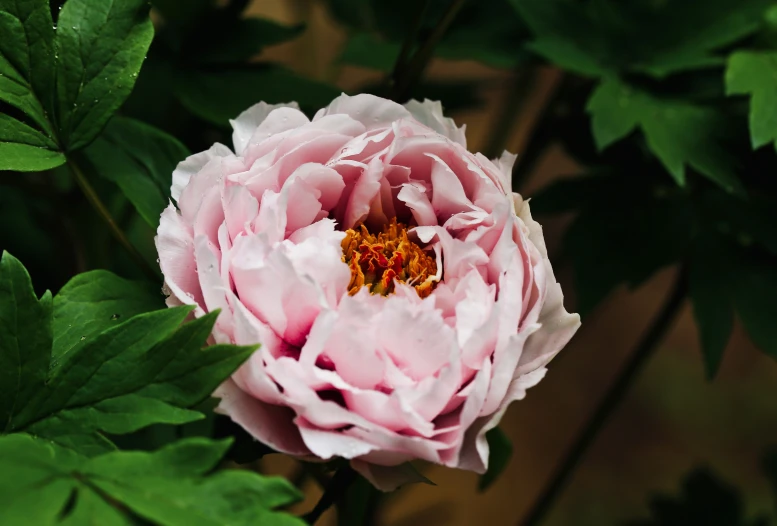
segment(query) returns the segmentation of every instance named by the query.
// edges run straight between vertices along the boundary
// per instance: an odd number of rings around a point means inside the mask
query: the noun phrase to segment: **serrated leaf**
[[[569,259],[573,267],[577,301],[576,310],[586,316],[619,285],[624,284],[632,288],[642,283],[661,268],[682,261],[685,257],[690,237],[692,221],[691,211],[681,193],[670,194],[656,185],[654,178],[636,176],[632,174],[612,174],[561,180],[547,187],[532,199],[532,211],[538,214],[576,209],[578,214],[563,236],[563,257]]]
[[[287,26],[268,19],[256,18],[244,18],[236,21],[228,26],[222,38],[218,38],[213,42],[209,42],[201,54],[197,55],[197,62],[204,64],[232,63],[246,61],[260,53],[264,48],[291,40],[301,35],[304,30],[304,25]]]
[[[777,52],[751,52],[741,51],[732,54],[729,58],[725,77],[727,95],[750,95],[749,121],[752,145],[754,149],[771,142],[777,143]]]
[[[64,333],[52,339],[51,326],[52,304],[50,294],[37,300],[25,269],[17,260],[5,253],[0,268],[0,403],[3,433],[28,431],[89,455],[99,454],[113,446],[98,433],[128,433],[156,423],[182,424],[203,418],[200,413],[186,409],[204,400],[253,352],[254,348],[220,345],[203,348],[215,322],[217,311],[182,325],[192,308],[186,307],[159,310],[130,317],[123,322],[112,319],[116,310],[129,315],[146,308],[158,306],[158,300],[141,289],[130,290],[134,284],[101,271],[77,278],[63,288],[63,295],[54,301],[58,318],[55,329]],[[52,346],[58,350],[54,367],[50,363]]]
[[[181,74],[176,80],[176,93],[181,103],[190,111],[201,118],[221,126],[227,125],[228,121],[250,106],[261,100],[271,104],[297,101],[304,110],[315,110],[326,105],[342,92],[338,89],[316,81],[304,78],[289,70],[276,65],[264,64],[253,67],[247,67],[211,73],[203,71],[192,71]]]
[[[339,59],[342,63],[387,72],[392,72],[401,48],[399,43],[382,39],[378,36],[370,33],[358,32],[349,36],[341,52]]]
[[[0,5],[0,34],[4,35],[0,41],[0,100],[19,110],[30,121],[25,123],[8,115],[0,115],[0,170],[37,171],[55,167],[64,163],[65,159],[57,150],[55,130],[51,117],[54,107],[53,91],[54,83],[54,31],[48,0],[1,0]]]
[[[482,492],[487,490],[498,478],[505,470],[512,456],[513,450],[512,444],[510,440],[499,427],[495,427],[486,433],[490,453],[489,454],[488,468],[485,474],[480,477],[478,484],[478,490]]]
[[[66,158],[62,153],[42,147],[23,144],[16,142],[0,142],[0,170],[5,170],[25,172],[42,171],[51,169],[66,163]]]
[[[726,250],[725,240],[709,233],[704,232],[693,241],[690,263],[690,296],[693,307],[693,311],[701,342],[704,366],[708,379],[712,379],[718,371],[724,352],[733,330],[734,310],[730,294],[731,259],[731,252]]]
[[[147,223],[154,228],[158,225],[160,214],[169,201],[172,173],[178,163],[188,157],[189,153],[188,149],[176,139],[164,132],[137,120],[119,116],[115,116],[100,135],[83,153],[98,175],[115,183]]]
[[[68,150],[75,150],[90,144],[130,93],[155,31],[148,15],[149,6],[146,0],[68,0],[60,12],[55,44],[58,55],[57,66],[57,89],[61,137]]]
[[[276,477],[265,477],[249,471],[221,471],[212,476],[207,475],[223,455],[230,443],[198,439],[183,440],[154,452],[112,452],[90,459],[76,456],[65,450],[22,434],[0,437],[0,469],[5,475],[0,482],[0,522],[4,524],[50,524],[60,517],[71,524],[85,524],[76,519],[90,517],[94,524],[122,525],[136,522],[140,518],[166,526],[201,526],[265,524],[269,526],[297,526],[303,524],[299,519],[272,510],[299,500],[302,495],[286,481]]]
[[[13,416],[25,408],[44,386],[46,379],[51,350],[52,334],[50,319],[52,308],[52,297],[48,292],[38,299],[34,292],[30,278],[22,264],[7,252],[3,252],[0,262],[0,430],[7,431],[12,423]]]
[[[690,166],[728,191],[742,193],[742,187],[734,173],[732,160],[721,145],[721,137],[726,131],[725,121],[714,109],[677,100],[661,99],[626,84],[615,78],[607,78],[600,83],[589,100],[586,110],[592,115],[592,130],[597,146],[600,150],[625,137],[638,128],[643,133],[648,146],[680,185],[685,185],[686,166]]]
[[[777,326],[774,322],[777,311],[777,304],[774,300],[777,289],[777,270],[771,260],[749,256],[745,256],[739,259],[736,270],[736,278],[733,285],[733,299],[738,316],[750,338],[762,351],[773,358],[777,359]]]
[[[70,280],[54,298],[53,324],[54,336],[52,351],[52,369],[57,369],[71,356],[76,353],[96,335],[127,320],[135,315],[164,308],[164,298],[158,288],[145,282],[127,280],[107,271],[96,270],[76,275]]]
[[[701,11],[694,0],[676,0],[669,2],[619,2],[615,0],[604,0],[582,3],[571,0],[511,0],[512,5],[521,15],[536,37],[530,46],[534,51],[566,69],[586,75],[603,76],[618,72],[632,71],[663,77],[676,72],[718,65],[723,61],[713,52],[750,34],[759,26],[764,10],[771,4],[770,0],[745,0],[738,2],[715,0],[706,3]]]

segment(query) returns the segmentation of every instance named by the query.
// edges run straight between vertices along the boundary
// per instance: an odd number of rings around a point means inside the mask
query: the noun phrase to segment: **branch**
[[[308,524],[313,525],[321,516],[325,512],[336,502],[340,500],[345,494],[348,488],[356,479],[359,474],[348,465],[345,465],[337,470],[326,488],[324,493],[314,509],[303,517]]]
[[[101,217],[108,227],[113,236],[129,254],[147,276],[154,281],[158,281],[160,278],[159,272],[155,271],[130,242],[122,230],[118,225],[99,196],[78,165],[71,160],[68,160],[68,165],[75,180],[85,196],[95,210]]]
[[[535,526],[540,525],[566,486],[569,480],[587,451],[622,400],[636,378],[668,331],[680,310],[687,295],[687,270],[683,265],[674,285],[663,306],[640,342],[616,379],[604,396],[593,414],[569,449],[550,480],[520,525],[525,526]]]
[[[435,47],[443,37],[449,27],[464,4],[466,0],[452,0],[446,12],[432,33],[413,56],[406,67],[402,67],[400,73],[394,78],[395,82],[391,92],[390,98],[397,102],[402,102],[406,100],[412,87],[417,83],[431,58]]]

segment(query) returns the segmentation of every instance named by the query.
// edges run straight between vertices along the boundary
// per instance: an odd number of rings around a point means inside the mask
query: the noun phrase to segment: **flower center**
[[[363,285],[373,294],[387,295],[394,292],[394,280],[414,287],[420,297],[424,298],[430,294],[436,285],[435,277],[437,272],[436,261],[419,246],[408,239],[406,226],[394,218],[377,236],[370,233],[363,224],[356,229],[348,229],[341,245],[343,250],[342,260],[350,266],[351,278],[348,289],[350,295],[354,295]]]

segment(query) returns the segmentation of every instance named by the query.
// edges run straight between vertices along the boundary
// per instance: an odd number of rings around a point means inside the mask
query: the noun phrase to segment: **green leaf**
[[[479,491],[485,491],[494,483],[507,467],[513,452],[512,444],[509,439],[500,428],[496,427],[486,432],[486,437],[488,442],[490,453],[487,472],[480,477],[478,484]]]
[[[336,503],[337,509],[337,526],[359,526],[367,524],[374,524],[374,517],[376,513],[376,508],[382,495],[372,484],[359,475],[348,487],[343,497]]]
[[[16,142],[0,142],[0,170],[5,170],[29,172],[34,171],[42,171],[54,168],[65,163],[66,159],[62,153],[38,146],[33,146]]]
[[[331,86],[301,77],[291,71],[280,66],[265,64],[256,66],[211,73],[203,71],[184,72],[176,80],[176,92],[181,103],[190,111],[201,118],[221,126],[227,126],[228,120],[234,118],[248,107],[262,100],[270,104],[297,101],[304,110],[314,111],[326,105],[342,92]]]
[[[96,270],[77,275],[68,282],[54,298],[53,324],[54,336],[52,358],[56,365],[52,363],[52,369],[56,369],[77,353],[98,334],[125,321],[138,314],[164,308],[164,298],[158,288],[145,282],[127,280],[104,270]]]
[[[68,150],[76,150],[89,144],[99,133],[114,113],[125,100],[131,91],[153,36],[153,26],[148,16],[149,7],[146,0],[68,0],[60,12],[56,34],[57,66],[57,86],[61,136]]]
[[[714,52],[754,32],[761,23],[763,12],[771,4],[771,0],[744,0],[736,3],[725,0],[712,0],[706,3],[704,9],[699,9],[695,0],[677,0],[666,2],[620,2],[616,0],[602,0],[582,3],[574,0],[510,0],[513,6],[521,15],[536,37],[530,46],[534,51],[564,68],[584,75],[601,76],[617,72],[633,71],[663,77],[676,72],[718,65],[723,61]]]
[[[656,495],[650,501],[651,518],[647,520],[627,522],[628,526],[689,526],[693,525],[716,526],[754,526],[764,524],[760,519],[752,521],[746,519],[744,507],[740,493],[736,488],[719,479],[716,475],[706,468],[699,468],[689,474],[683,481],[682,492],[679,496]]]
[[[564,179],[550,185],[532,199],[532,210],[536,215],[576,209],[577,215],[564,235],[562,257],[569,259],[573,267],[577,302],[576,309],[584,318],[619,285],[624,284],[632,288],[638,286],[660,269],[685,259],[690,238],[692,222],[691,209],[679,189],[670,186],[673,193],[658,184],[651,175],[617,174]]]
[[[52,297],[48,292],[39,299],[35,295],[30,278],[22,264],[7,252],[3,252],[0,261],[0,428],[6,432],[11,425],[13,416],[23,410],[44,387],[51,353],[52,332],[50,320],[52,309]]]
[[[773,358],[777,359],[777,326],[774,322],[777,311],[777,303],[774,296],[777,291],[777,269],[771,259],[746,256],[741,258],[736,269],[736,278],[733,285],[733,298],[737,313],[743,325],[751,340],[764,352]]]
[[[686,166],[690,166],[728,191],[742,193],[742,187],[734,173],[733,161],[721,146],[721,137],[726,131],[726,123],[715,110],[683,101],[657,98],[648,93],[632,87],[615,78],[607,78],[596,88],[587,105],[587,111],[592,115],[592,129],[595,141],[600,150],[625,137],[638,128],[642,131],[650,151],[657,157],[680,185],[685,185]]]
[[[159,295],[101,270],[77,277],[65,286],[53,303],[49,293],[38,301],[23,265],[6,253],[0,264],[0,413],[3,433],[25,431],[47,438],[65,447],[74,447],[84,454],[98,454],[113,446],[98,433],[129,433],[153,424],[181,424],[204,418],[201,413],[185,409],[205,400],[255,349],[222,344],[203,348],[212,331],[218,311],[181,325],[192,309],[181,307],[134,315],[139,311],[159,307]],[[57,316],[52,337],[52,309]],[[52,362],[52,348],[57,350]],[[122,323],[121,314],[129,317]]]
[[[266,47],[282,43],[298,37],[304,30],[304,25],[286,26],[271,20],[258,18],[246,18],[237,20],[234,24],[230,24],[222,37],[208,43],[201,55],[197,56],[197,62],[205,64],[214,63],[232,63],[246,61],[258,54]]]
[[[8,115],[0,114],[0,170],[37,171],[52,168],[64,163],[64,157],[58,152],[52,118],[53,110],[54,66],[54,31],[48,0],[0,0],[0,34],[4,35],[0,41],[0,100],[22,113],[17,117],[29,119],[28,124]]]
[[[188,157],[190,152],[178,140],[164,132],[139,121],[119,116],[115,116],[100,135],[83,153],[97,174],[115,183],[147,223],[154,228],[158,225],[161,212],[169,202],[172,173],[178,163]]]
[[[346,42],[341,52],[339,59],[343,63],[386,72],[391,72],[393,68],[400,51],[401,46],[399,43],[385,40],[376,35],[369,33],[358,32],[351,35]]]
[[[777,52],[750,52],[743,51],[734,53],[729,57],[725,80],[727,95],[751,95],[750,103],[749,120],[752,146],[756,149],[770,142],[777,144]]]
[[[0,524],[53,524],[60,517],[71,524],[85,524],[82,520],[91,519],[90,524],[120,525],[134,523],[140,518],[157,524],[173,526],[204,526],[265,524],[269,526],[298,526],[305,523],[296,518],[273,510],[299,501],[302,495],[286,481],[276,477],[264,477],[253,472],[228,470],[209,475],[229,445],[228,441],[219,442],[202,439],[183,440],[154,452],[112,452],[90,459],[76,456],[66,450],[22,434],[0,437],[0,470],[4,475],[0,481]]]
[[[717,236],[704,232],[693,241],[690,264],[690,297],[692,302],[694,316],[700,337],[705,368],[708,379],[712,379],[718,371],[724,352],[733,330],[734,310],[730,295],[730,284],[732,252],[726,250],[726,241]]]

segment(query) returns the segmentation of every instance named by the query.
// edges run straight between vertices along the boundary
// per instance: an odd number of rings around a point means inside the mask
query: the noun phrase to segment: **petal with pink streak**
[[[366,454],[376,449],[378,447],[358,438],[342,434],[344,433],[321,430],[303,420],[298,418],[296,422],[303,440],[310,451],[317,456],[323,459],[329,459],[333,457],[341,457],[347,459],[352,459]]]
[[[456,348],[455,336],[453,330],[445,324],[439,311],[435,310],[432,301],[427,301],[415,306],[394,297],[388,297],[382,310],[375,321],[374,329],[379,346],[389,355],[399,368],[412,379],[419,380],[436,374],[450,360],[451,350]]]
[[[546,373],[546,369],[538,369],[532,373],[523,376],[513,382],[500,408],[496,413],[478,418],[472,423],[464,436],[457,468],[469,470],[482,474],[487,470],[489,463],[489,448],[485,433],[497,426],[509,404],[513,401],[523,399],[527,390],[539,383]]]
[[[165,282],[174,297],[183,304],[196,304],[203,307],[204,302],[197,272],[197,267],[194,255],[194,244],[191,229],[184,222],[172,203],[162,212],[155,242],[161,270],[165,278]]]
[[[432,101],[428,99],[424,99],[424,101],[411,100],[403,105],[412,115],[417,120],[428,127],[446,137],[466,148],[465,126],[457,127],[453,119],[444,117],[442,105],[439,101]]]
[[[374,159],[367,166],[355,184],[351,193],[348,198],[348,203],[346,208],[342,226],[347,229],[351,228],[355,225],[364,220],[370,212],[371,204],[380,191],[380,180],[383,174],[383,166],[379,159]]]
[[[201,170],[208,162],[217,157],[228,157],[233,156],[232,151],[226,146],[217,142],[209,150],[191,155],[179,163],[173,172],[172,177],[171,195],[173,200],[178,201],[184,188],[187,186],[192,176]]]
[[[384,127],[399,119],[412,117],[410,112],[397,103],[373,95],[364,93],[351,96],[344,94],[336,98],[325,108],[321,110],[312,119],[316,121],[326,116],[337,114],[345,114],[362,123],[368,130]]]
[[[268,104],[262,101],[252,106],[238,115],[236,119],[229,121],[233,129],[232,139],[236,155],[242,155],[247,145],[257,129],[267,118],[274,110],[281,108],[290,108],[295,110],[299,110],[299,105],[295,102],[276,104]]]
[[[434,209],[428,198],[425,187],[418,183],[407,183],[402,185],[397,197],[398,200],[404,203],[410,210],[416,222],[420,226],[438,226],[438,221]]]
[[[223,187],[221,198],[224,215],[229,234],[231,240],[233,240],[241,233],[245,232],[250,233],[250,225],[258,214],[259,208],[259,204],[256,198],[242,185],[227,185]]]
[[[437,156],[433,154],[427,154],[432,160],[431,176],[432,192],[432,205],[441,222],[445,222],[452,215],[464,212],[471,212],[476,210],[472,203],[466,195],[463,187],[459,178],[445,162]]]
[[[233,381],[228,380],[213,393],[220,401],[216,411],[229,416],[236,423],[242,427],[254,437],[277,451],[292,455],[302,456],[310,454],[310,450],[304,444],[299,430],[293,422],[294,414],[289,408],[268,404],[250,396],[237,387]]]
[[[254,130],[240,154],[255,159],[261,149],[257,151],[256,147],[269,140],[272,141],[274,138],[283,137],[285,133],[303,126],[311,121],[302,112],[295,108],[290,106],[276,108],[269,112],[258,126]]]

